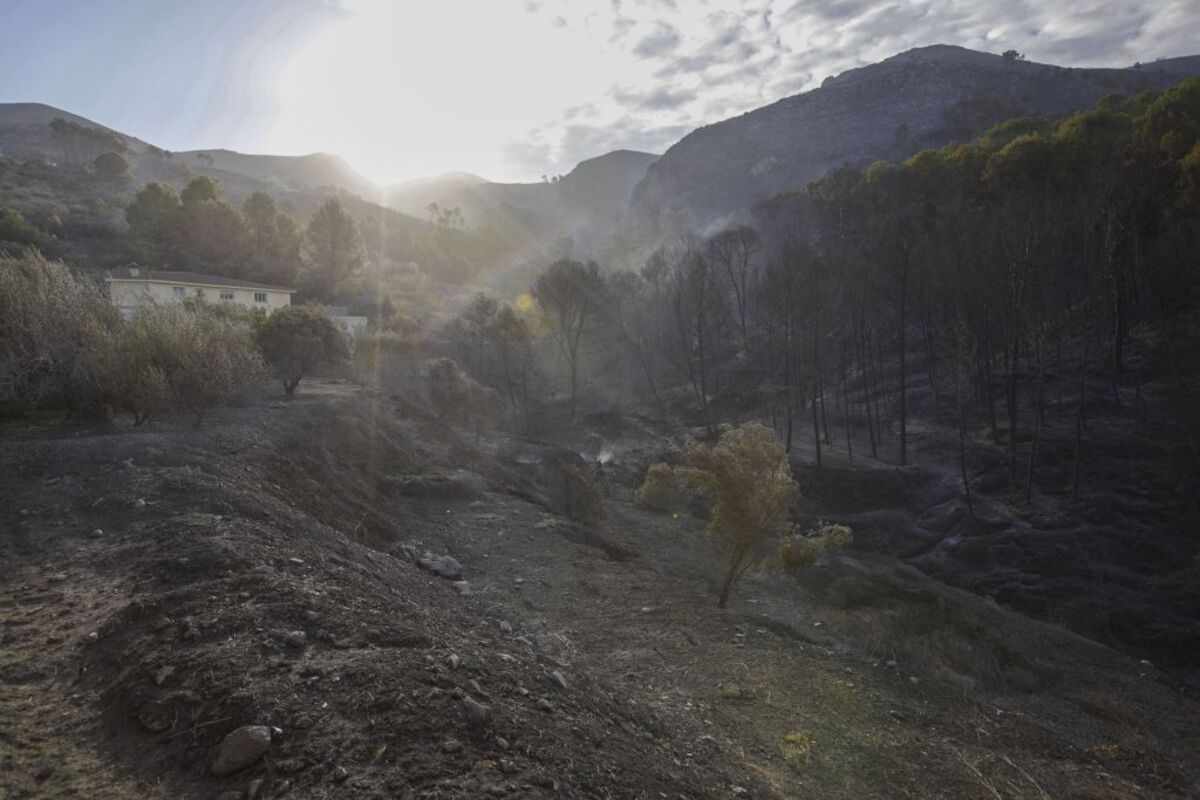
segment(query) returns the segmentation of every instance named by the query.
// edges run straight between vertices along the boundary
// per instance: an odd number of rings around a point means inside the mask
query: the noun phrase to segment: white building
[[[110,289],[110,298],[124,316],[129,316],[138,307],[146,304],[178,302],[191,298],[212,303],[231,303],[252,309],[260,309],[268,314],[278,308],[290,305],[294,289],[255,282],[184,271],[154,271],[133,267],[111,271],[107,279]]]

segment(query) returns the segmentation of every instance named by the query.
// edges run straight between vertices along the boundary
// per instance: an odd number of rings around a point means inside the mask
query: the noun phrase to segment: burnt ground
[[[163,798],[265,797],[1028,798],[1192,797],[1200,795],[1200,703],[1152,665],[925,576],[890,556],[862,553],[837,556],[799,576],[753,575],[723,612],[712,601],[719,566],[695,518],[636,510],[615,486],[603,523],[586,529],[550,512],[498,442],[452,432],[393,401],[339,390],[312,391],[300,400],[221,412],[200,431],[24,431],[0,450],[0,797]],[[209,772],[215,750],[227,732],[252,723],[279,728],[264,759],[224,779]],[[401,543],[455,556],[472,594],[392,553]],[[474,723],[463,705],[468,698],[490,707],[491,718]]]

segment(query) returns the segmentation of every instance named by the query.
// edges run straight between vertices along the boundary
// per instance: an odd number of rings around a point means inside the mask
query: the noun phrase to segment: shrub
[[[321,369],[339,366],[349,359],[348,343],[341,330],[322,308],[315,306],[288,306],[274,311],[259,328],[257,335],[258,344],[267,363],[275,375],[280,380],[287,395],[291,396],[303,378]]]
[[[37,243],[39,236],[38,230],[27,222],[18,210],[6,207],[0,209],[0,242],[13,242],[24,245]]]
[[[635,492],[635,503],[639,506],[651,510],[663,512],[672,510],[679,505],[681,501],[678,483],[673,469],[665,463],[660,462],[650,466],[641,487]]]
[[[97,409],[102,403],[96,391],[97,368],[104,359],[103,349],[111,345],[111,336],[120,323],[119,315],[96,284],[78,276],[61,263],[47,261],[36,253],[18,258],[0,258],[0,402],[14,411],[48,406],[65,408],[71,416]]]
[[[712,515],[707,529],[727,550],[727,571],[720,590],[718,605],[724,608],[736,583],[767,546],[777,546],[778,540],[790,532],[789,513],[798,495],[785,450],[772,431],[759,424],[747,424],[737,428],[726,430],[714,446],[709,447],[690,441],[684,451],[685,466],[674,470],[680,479],[706,496],[712,505]]]
[[[845,548],[852,543],[852,531],[848,526],[838,524],[820,523],[807,534],[794,533],[786,538],[780,545],[776,555],[776,560],[780,567],[789,571],[796,571],[808,567],[824,554]]]
[[[564,515],[574,521],[584,525],[594,525],[604,518],[603,494],[597,485],[591,471],[571,463],[562,463],[561,470],[560,495]]]
[[[493,389],[481,385],[463,371],[451,358],[437,358],[424,361],[420,368],[425,403],[443,420],[478,427],[495,425],[502,418],[503,410],[499,396]]]
[[[264,369],[247,327],[218,318],[207,309],[171,305],[142,307],[129,320],[122,320],[99,286],[70,272],[66,267],[35,255],[20,259],[0,259],[0,402],[11,409],[64,408],[68,414],[130,412],[138,425],[153,416],[178,411],[192,413],[198,425],[208,409],[234,401],[263,378]]]

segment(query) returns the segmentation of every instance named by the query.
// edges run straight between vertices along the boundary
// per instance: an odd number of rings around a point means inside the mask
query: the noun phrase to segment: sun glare
[[[514,142],[528,132],[531,121],[552,119],[560,108],[602,92],[605,84],[604,53],[573,45],[573,35],[541,36],[550,25],[543,16],[524,13],[519,4],[509,2],[396,4],[377,0],[357,0],[287,61],[277,77],[276,92],[280,113],[266,136],[269,150],[299,152],[323,150],[339,153],[375,181],[385,183],[453,170],[475,171],[491,178],[511,179],[496,142]]]

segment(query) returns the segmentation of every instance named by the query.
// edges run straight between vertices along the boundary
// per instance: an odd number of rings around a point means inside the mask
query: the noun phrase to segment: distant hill
[[[414,216],[429,216],[429,204],[436,203],[440,209],[460,209],[465,226],[473,230],[488,230],[514,247],[526,247],[570,237],[573,251],[578,256],[592,255],[608,243],[622,221],[633,189],[658,156],[643,152],[619,150],[580,163],[570,173],[553,182],[527,183],[494,183],[466,173],[453,173],[392,186],[387,193],[386,204]]]
[[[367,199],[377,199],[381,189],[357,172],[339,156],[323,153],[295,156],[248,154],[223,149],[176,152],[174,156],[196,172],[217,171],[232,173],[263,182],[276,188],[293,190],[329,187],[360,195]]]
[[[653,242],[686,230],[700,230],[745,213],[756,202],[784,190],[795,189],[845,163],[859,164],[905,157],[921,149],[969,139],[999,121],[1026,115],[1058,115],[1084,109],[1111,93],[1130,95],[1164,89],[1200,71],[1200,55],[1119,69],[1080,69],[1047,65],[945,45],[918,48],[826,80],[821,87],[691,132],[651,165],[632,195],[628,232],[642,242]]]
[[[338,157],[326,154],[292,157],[241,154],[223,149],[172,153],[69,112],[38,103],[0,104],[0,208],[13,207],[43,233],[39,245],[47,254],[81,266],[117,266],[134,257],[125,235],[124,209],[147,181],[161,181],[180,189],[198,175],[207,175],[217,180],[222,197],[237,208],[255,190],[272,194],[281,209],[304,225],[319,205],[331,196],[340,196],[374,246],[394,261],[417,263],[429,276],[458,281],[506,261],[500,247],[468,231],[443,229],[424,220],[378,205],[380,191]],[[95,156],[106,151],[120,152],[129,163],[130,179],[117,184],[98,180],[91,165]],[[66,139],[51,126],[57,118],[72,124]]]

